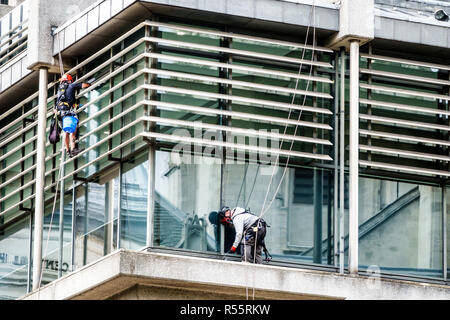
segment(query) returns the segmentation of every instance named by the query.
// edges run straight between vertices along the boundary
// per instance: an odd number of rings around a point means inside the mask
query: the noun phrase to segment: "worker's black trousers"
[[[254,243],[250,245],[249,243],[243,244],[242,242],[241,247],[241,256],[242,262],[247,262],[251,263],[262,264],[263,259],[262,258],[262,247],[261,245],[257,245],[256,250],[256,260],[255,257],[255,247]]]
[[[262,219],[257,219],[250,227],[246,229],[245,233],[244,238],[241,243],[241,257],[243,262],[247,262],[251,263],[262,264],[262,250],[264,246],[264,241],[266,233],[266,222]],[[255,239],[257,239],[257,243],[255,248]]]

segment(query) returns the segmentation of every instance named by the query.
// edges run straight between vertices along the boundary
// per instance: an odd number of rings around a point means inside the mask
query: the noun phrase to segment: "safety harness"
[[[257,239],[257,243],[254,245],[260,245],[262,248],[265,255],[265,260],[268,264],[272,259],[272,257],[267,248],[265,242],[265,238],[267,230],[270,226],[262,218],[258,218],[253,224],[244,231],[243,237],[245,237],[245,240],[248,241],[253,238]],[[245,211],[237,214],[233,216],[233,220],[237,216],[243,214],[254,214],[249,211],[245,209]]]
[[[72,115],[72,116],[76,115],[76,114],[73,109],[70,105],[66,94],[67,90],[70,85],[67,81],[60,83],[59,87],[58,88],[58,93],[56,105],[56,110],[58,115],[60,119],[62,119],[67,116]]]
[[[257,245],[261,245],[265,255],[265,260],[267,263],[271,261],[272,257],[269,252],[266,246],[265,242],[265,238],[267,230],[270,226],[266,223],[266,221],[260,218],[261,219],[256,220],[248,229],[246,232],[246,240],[248,240],[252,238],[256,238],[257,240]],[[247,239],[247,235],[249,236]]]

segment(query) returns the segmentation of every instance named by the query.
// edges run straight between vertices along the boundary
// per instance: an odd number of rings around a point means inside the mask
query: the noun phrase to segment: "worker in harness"
[[[73,83],[73,77],[69,74],[64,74],[60,80],[60,84],[58,90],[57,101],[54,110],[61,128],[63,128],[62,119],[67,116],[72,116],[78,119],[76,111],[75,102],[76,91],[82,89],[92,86],[88,83]],[[66,151],[71,158],[79,154],[82,150],[77,149],[75,144],[76,138],[77,130],[72,134],[63,133],[66,134],[65,144]]]
[[[238,207],[232,210],[228,207],[223,207],[219,213],[221,219],[221,223],[225,225],[233,225],[236,232],[235,240],[230,251],[234,253],[240,244],[241,257],[241,261],[259,264],[263,263],[262,255],[262,251],[264,251],[266,257],[265,261],[270,262],[272,258],[266,247],[264,239],[265,239],[267,228],[268,226],[264,220],[244,209]]]

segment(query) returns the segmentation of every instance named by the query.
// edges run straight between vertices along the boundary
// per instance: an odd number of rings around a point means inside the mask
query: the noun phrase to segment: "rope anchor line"
[[[258,229],[261,227],[261,219],[269,210],[273,204],[287,173],[289,161],[292,155],[288,155],[288,156],[282,176],[271,200],[266,208],[268,197],[280,159],[280,154],[278,154],[274,166],[273,173],[272,171],[270,182],[267,189],[266,194],[258,221],[257,225]],[[305,45],[306,46],[308,41],[311,24],[313,29],[313,42],[311,58],[311,62],[313,62],[315,58],[316,44],[316,11],[315,0],[313,2],[310,13],[310,20],[306,34]],[[254,259],[253,263],[256,263],[256,258],[258,238],[258,233],[256,231],[253,257]],[[295,105],[296,94],[299,84],[299,78],[297,77],[295,89],[292,100],[291,105]],[[302,54],[302,62],[300,65],[298,75],[300,76],[303,65],[306,49],[303,49]],[[311,67],[307,83],[306,91],[308,91],[310,85],[313,67]],[[293,135],[296,136],[296,135],[300,126],[298,123],[295,127],[295,131]],[[256,289],[254,285],[253,289],[252,297],[255,301],[255,293]],[[294,146],[294,141],[292,141],[289,152],[291,152]],[[297,120],[299,122],[301,119],[303,111],[301,111]],[[307,97],[305,95],[303,101],[303,106],[305,106]],[[288,126],[287,123],[285,126],[284,135],[286,135]],[[288,120],[290,120],[292,109],[289,110]],[[246,287],[247,300],[249,300],[248,293],[248,287]],[[281,142],[280,147],[284,144],[284,137]],[[245,240],[245,234],[248,228],[244,232],[244,242]]]

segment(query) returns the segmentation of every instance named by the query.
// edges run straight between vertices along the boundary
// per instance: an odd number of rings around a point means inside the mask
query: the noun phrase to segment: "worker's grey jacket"
[[[243,235],[246,230],[260,218],[250,213],[246,212],[246,210],[242,208],[235,208],[232,212],[232,221],[235,228],[236,234],[235,240],[233,246],[237,248],[240,243],[243,242]]]

